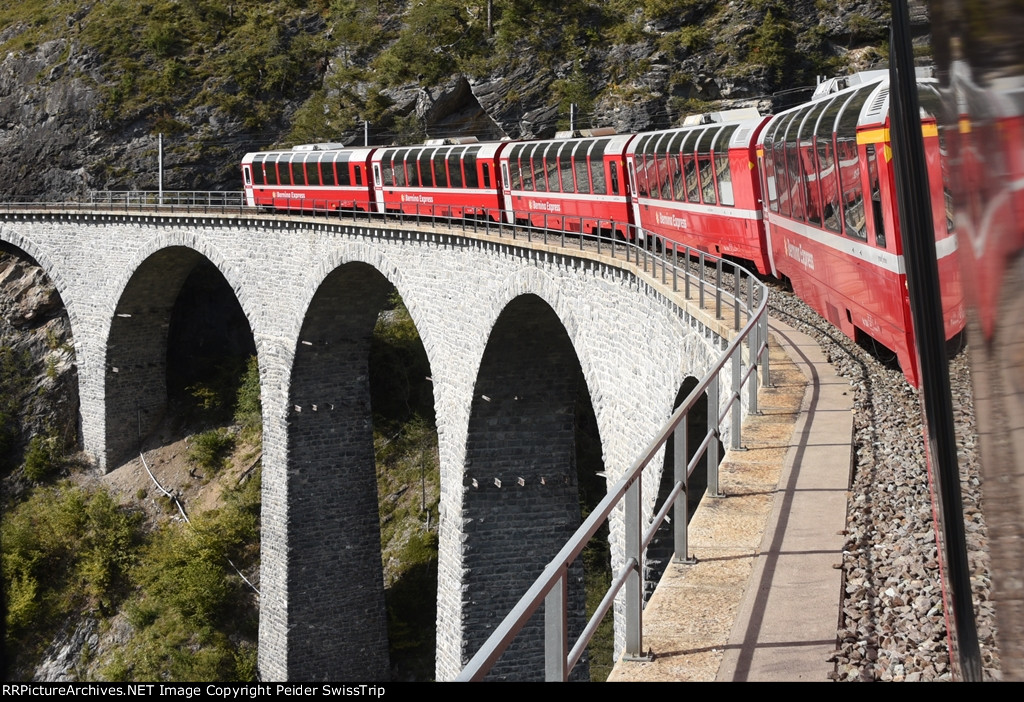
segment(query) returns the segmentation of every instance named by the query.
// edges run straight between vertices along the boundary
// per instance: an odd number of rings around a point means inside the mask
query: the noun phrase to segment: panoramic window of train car
[[[465,150],[463,157],[463,170],[465,187],[475,189],[479,187],[479,181],[477,161],[477,153],[480,147],[470,147]],[[486,167],[486,163],[481,164]]]
[[[411,148],[408,152],[403,154],[403,160],[405,165],[406,179],[406,187],[418,187],[420,182],[418,169],[419,159],[419,154],[420,150]]]
[[[553,142],[548,144],[544,151],[544,168],[547,185],[549,192],[561,192],[561,186],[559,180],[559,166],[558,155],[562,144]]]
[[[828,105],[828,101],[822,101],[809,111],[802,122],[798,136],[798,140],[801,165],[806,175],[804,179],[804,201],[806,205],[807,222],[819,227],[823,227],[823,212],[824,208],[820,185],[820,173],[818,169],[818,161],[814,144],[815,128],[822,113]]]
[[[289,154],[280,154],[276,160],[278,185],[291,185],[290,156]]]
[[[523,148],[519,159],[521,171],[523,190],[528,191],[533,191],[533,181],[532,158],[532,154],[536,147],[534,143]]]
[[[447,165],[446,159],[448,150],[441,148],[437,148],[432,154],[432,163],[434,175],[434,187],[439,188],[445,188],[449,187],[446,164]]]
[[[705,204],[717,204],[711,154],[711,149],[715,137],[720,128],[715,127],[705,130],[697,144],[697,160],[700,179],[702,199]]]
[[[648,185],[651,198],[660,199],[662,196],[662,188],[664,172],[664,163],[661,157],[661,143],[664,136],[660,134],[652,137],[648,144],[646,151],[646,163],[648,167]]]
[[[636,187],[637,197],[648,197],[648,191],[646,162],[644,153],[646,149],[647,143],[651,140],[651,135],[645,135],[638,143],[634,153]]]
[[[791,211],[790,204],[790,190],[786,171],[785,148],[785,134],[788,127],[793,118],[794,114],[789,114],[780,121],[774,133],[772,146],[775,182],[778,198],[778,213],[788,217]]]
[[[570,193],[575,193],[577,190],[575,182],[575,176],[573,167],[572,154],[578,142],[573,141],[563,144],[559,151],[558,157],[559,167],[559,174],[563,192]]]
[[[452,188],[463,188],[462,164],[465,151],[465,147],[452,148],[448,155],[448,171],[450,184]]]
[[[700,203],[699,186],[695,153],[697,144],[703,131],[698,132],[696,131],[692,133],[692,138],[688,139],[683,148],[684,170],[684,175],[686,183],[687,197],[687,201],[691,203]]]
[[[714,163],[720,204],[730,206],[735,204],[731,178],[731,170],[729,166],[729,144],[738,125],[731,125],[724,128],[719,134],[713,146],[714,152]]]
[[[575,181],[577,193],[588,194],[591,192],[590,183],[590,179],[588,171],[588,153],[593,144],[593,140],[580,140],[576,145],[572,153],[573,165],[575,173]]]
[[[685,181],[683,177],[682,158],[681,149],[688,132],[684,131],[678,131],[674,133],[668,147],[668,154],[671,160],[671,173],[672,193],[671,198],[677,202],[685,202]]]
[[[595,194],[607,194],[606,171],[605,156],[608,140],[597,140],[594,144],[589,154],[590,168],[592,180],[592,192]],[[613,186],[613,194],[618,194],[617,180],[614,171],[615,167],[613,163],[610,167],[612,172]]]
[[[337,186],[337,176],[335,170],[335,161],[337,156],[337,152],[330,152],[324,154],[321,160],[320,165],[323,183],[327,186]]]
[[[385,152],[384,158],[392,163],[393,181],[395,187],[405,187],[407,183],[406,172],[406,161],[407,150],[399,150],[401,151]]]
[[[425,148],[417,151],[418,178],[419,176],[418,187],[433,188],[434,184],[432,162],[432,156],[435,149]]]
[[[785,151],[785,167],[787,178],[789,201],[790,217],[796,220],[805,221],[805,210],[803,200],[803,175],[800,162],[800,156],[797,139],[799,131],[799,126],[807,113],[802,107],[794,115],[787,127],[784,139]]]
[[[819,175],[823,201],[823,225],[825,229],[838,234],[841,230],[839,184],[835,158],[834,143],[835,122],[844,100],[835,97],[827,106],[818,122],[815,137]]]
[[[253,160],[252,167],[253,183],[256,185],[264,185],[266,182],[266,177],[264,171],[264,164],[265,156],[262,154],[257,154]]]
[[[657,198],[659,190],[657,182],[657,158],[656,151],[658,134],[651,134],[650,138],[644,143],[643,154],[644,175],[643,180],[646,184],[648,198]]]
[[[548,185],[545,178],[544,155],[546,150],[547,144],[538,144],[534,149],[531,156],[531,162],[530,166],[532,171],[534,187],[535,192],[548,192]]]
[[[863,187],[861,177],[861,162],[857,142],[857,124],[864,101],[868,95],[865,91],[857,91],[843,107],[836,130],[836,147],[843,206],[844,232],[848,237],[867,242],[867,234]]]
[[[670,149],[670,144],[674,135],[671,133],[665,133],[660,140],[658,145],[659,177],[659,181],[661,186],[660,193],[661,199],[668,200],[672,200],[673,194],[673,180],[672,182],[673,167],[672,162],[677,160],[676,154],[672,153]]]

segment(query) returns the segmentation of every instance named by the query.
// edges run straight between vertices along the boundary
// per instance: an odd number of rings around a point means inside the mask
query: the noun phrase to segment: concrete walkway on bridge
[[[720,466],[721,499],[705,497],[690,522],[691,556],[696,556],[696,565],[670,564],[644,612],[644,648],[654,654],[651,662],[618,662],[608,681],[827,681],[835,666],[827,660],[835,649],[842,582],[841,564],[852,457],[852,389],[847,381],[837,376],[814,340],[772,319],[771,386],[762,388],[759,398],[760,415],[748,417],[741,437],[745,450],[727,452]]]

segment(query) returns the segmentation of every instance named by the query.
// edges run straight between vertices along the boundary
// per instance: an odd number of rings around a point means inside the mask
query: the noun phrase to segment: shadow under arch
[[[674,529],[670,520],[666,520],[658,529],[646,552],[644,562],[644,603],[650,599],[675,552]],[[708,392],[704,392],[688,414],[686,431],[687,463],[691,461],[706,436],[708,428]],[[706,451],[694,468],[687,483],[686,501],[688,519],[692,518],[705,494],[708,483],[707,454]],[[661,508],[675,484],[673,460],[675,449],[675,438],[673,434],[666,443],[656,508]],[[688,376],[682,383],[673,403],[673,412],[679,408],[700,382],[696,377]],[[725,452],[723,443],[718,439],[720,464]],[[679,559],[689,558],[689,554],[680,554]]]
[[[201,375],[218,359],[227,355],[248,356],[256,353],[252,330],[233,289],[216,265],[200,252],[184,246],[170,246],[154,252],[138,266],[125,285],[114,309],[107,341],[105,371],[105,424],[106,466],[110,468],[136,451],[145,437],[157,427],[166,412],[171,384],[181,385]]]
[[[580,524],[580,480],[577,469],[576,411],[584,381],[580,362],[565,327],[553,309],[538,295],[524,294],[512,299],[496,320],[483,355],[474,389],[467,439],[463,489],[462,604],[463,662],[473,655]],[[538,680],[544,676],[543,615],[542,606],[490,672],[491,679]],[[582,559],[577,559],[570,570],[568,617],[570,637],[577,638],[585,623],[585,609]],[[573,679],[586,679],[589,674],[585,658],[573,672]]]

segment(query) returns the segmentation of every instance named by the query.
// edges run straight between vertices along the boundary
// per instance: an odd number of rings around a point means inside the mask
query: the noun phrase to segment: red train
[[[789,280],[797,294],[851,338],[867,337],[895,352],[910,383],[919,383],[894,186],[888,126],[888,77],[883,71],[827,81],[808,103],[769,117],[742,110],[704,116],[680,128],[630,135],[616,135],[601,131],[554,140],[452,143],[434,142],[418,146],[349,148],[334,144],[310,145],[286,151],[249,153],[242,159],[243,183],[249,205],[279,209],[353,209],[427,216],[487,218],[575,232],[643,238],[654,234],[669,247],[680,245],[748,262],[761,273]],[[943,185],[945,152],[935,118],[938,96],[929,80],[919,84],[938,251],[947,339],[962,331],[965,320],[948,192]]]

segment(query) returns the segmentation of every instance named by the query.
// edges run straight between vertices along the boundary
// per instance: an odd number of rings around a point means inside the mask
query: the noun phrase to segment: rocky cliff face
[[[0,199],[58,200],[84,197],[92,189],[157,189],[157,133],[165,133],[165,189],[238,189],[238,164],[244,152],[305,139],[292,122],[310,100],[331,97],[341,103],[382,101],[372,141],[471,133],[483,138],[540,138],[568,125],[569,103],[577,104],[577,126],[611,126],[623,132],[671,126],[687,113],[737,106],[780,107],[794,88],[813,85],[815,74],[863,68],[881,58],[887,35],[887,3],[880,0],[717,2],[710,0],[650,0],[575,33],[574,43],[547,51],[543,42],[521,37],[495,68],[493,39],[479,33],[475,59],[463,61],[447,79],[400,84],[382,79],[379,57],[409,26],[411,3],[377,3],[374,38],[355,59],[334,16],[314,3],[281,20],[259,18],[246,2],[247,24],[241,25],[233,2],[214,16],[216,3],[181,3],[181,12],[202,13],[208,45],[192,45],[173,19],[146,29],[123,28],[138,55],[114,68],[109,47],[86,30],[101,4],[85,3],[36,43],[31,22],[16,22],[0,32],[0,115]],[[241,31],[267,30],[269,20],[276,48],[248,56],[230,56]],[[351,129],[329,132],[330,140],[362,143],[362,131]],[[924,3],[914,3],[919,33],[928,31]],[[202,61],[226,71],[224,75],[199,72]],[[393,128],[394,120],[405,120],[406,130]],[[257,89],[247,87],[248,78],[261,81]],[[160,92],[159,99],[149,100],[146,90]]]
[[[74,451],[78,440],[78,382],[69,321],[61,299],[41,268],[30,261],[0,250],[0,361],[2,365],[0,381],[0,441],[4,450],[0,451],[0,470],[5,474],[19,465],[26,447],[33,436],[46,437],[58,454]],[[16,473],[6,482],[7,492],[17,493],[24,483],[22,474]]]

